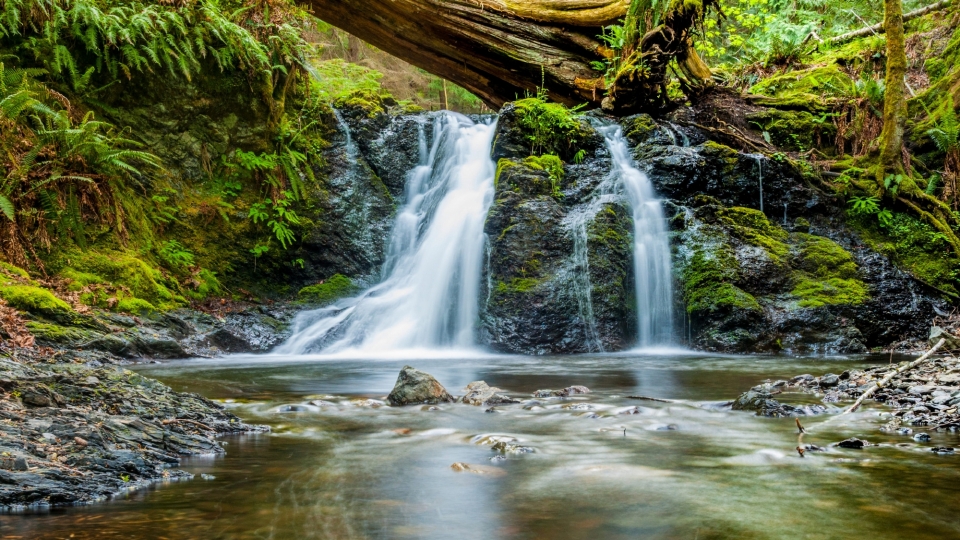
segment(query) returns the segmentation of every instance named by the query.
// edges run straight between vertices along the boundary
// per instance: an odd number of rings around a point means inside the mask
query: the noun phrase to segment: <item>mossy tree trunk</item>
[[[627,14],[632,0],[309,0],[317,16],[396,56],[473,92],[492,108],[498,108],[506,102],[536,91],[542,85],[551,99],[569,105],[587,103],[598,107],[608,91],[603,76],[592,67],[591,62],[602,62],[612,55],[596,38],[604,26],[619,23]],[[638,73],[640,82],[621,89],[630,99],[623,99],[624,106],[615,105],[615,112],[657,107],[668,61],[683,55],[684,62],[691,57],[689,37],[693,28],[701,22],[705,6],[712,5],[713,0],[674,0],[665,11],[662,24],[641,36],[634,30],[637,51],[656,54],[644,59],[648,73]],[[632,20],[643,18],[634,8]]]
[[[907,65],[903,20],[902,0],[884,0],[885,10],[884,27],[886,35],[886,66],[883,123],[880,145],[880,166],[877,173],[878,180],[882,185],[887,174],[901,174],[904,170],[902,151],[905,116],[907,112],[905,80]]]

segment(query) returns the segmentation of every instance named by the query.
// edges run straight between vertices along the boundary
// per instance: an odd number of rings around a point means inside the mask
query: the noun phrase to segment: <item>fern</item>
[[[15,221],[15,208],[12,201],[4,195],[0,195],[0,209],[7,218],[11,221]]]

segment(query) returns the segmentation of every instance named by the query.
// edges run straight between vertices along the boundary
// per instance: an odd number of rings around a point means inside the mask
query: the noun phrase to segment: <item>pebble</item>
[[[936,447],[931,449],[931,451],[937,454],[941,455],[945,455],[954,454],[955,452],[954,448],[950,447]]]
[[[827,374],[820,378],[819,386],[824,387],[833,387],[838,385],[840,380],[838,375],[832,374]]]
[[[910,428],[905,427],[897,429],[897,433],[901,434],[902,435],[909,435],[913,433],[913,430]]]
[[[214,475],[204,473],[199,476],[204,480],[208,481],[213,480],[216,478]]]
[[[930,435],[926,433],[918,433],[913,436],[914,440],[918,442],[929,442],[931,439]]]
[[[679,426],[675,424],[668,424],[668,425],[656,427],[657,431],[670,431],[679,430]]]

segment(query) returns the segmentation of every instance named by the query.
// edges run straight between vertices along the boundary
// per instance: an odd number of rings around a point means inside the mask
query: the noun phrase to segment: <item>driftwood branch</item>
[[[880,34],[884,32],[883,22],[869,26],[831,38],[826,41],[830,44],[840,44],[858,38],[873,34]],[[952,0],[941,0],[941,1],[905,14],[903,17],[903,22],[907,22],[931,12],[945,9],[951,5]]]
[[[873,395],[878,389],[883,387],[888,384],[893,377],[899,374],[914,368],[928,360],[930,356],[942,347],[946,343],[946,339],[942,338],[929,350],[916,360],[887,374],[884,378],[879,381],[877,385],[869,389],[860,396],[853,405],[841,414],[847,414],[855,411],[861,406],[863,401]]]

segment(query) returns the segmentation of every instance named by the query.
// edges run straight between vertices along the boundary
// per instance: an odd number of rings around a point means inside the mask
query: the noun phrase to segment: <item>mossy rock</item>
[[[49,290],[31,285],[7,284],[0,284],[0,296],[11,306],[22,311],[58,318],[71,315],[75,313],[67,303],[54,296]]]
[[[838,304],[855,305],[861,304],[869,298],[869,290],[866,284],[859,280],[834,277],[824,280],[801,279],[790,293],[799,299],[799,307],[812,308]]]
[[[831,143],[836,135],[836,127],[828,113],[813,113],[806,111],[783,110],[774,108],[746,115],[746,119],[764,133],[771,143],[779,147],[791,150],[804,151]]]
[[[801,70],[788,71],[762,80],[749,89],[753,94],[777,98],[777,100],[760,100],[759,104],[785,109],[816,111],[829,111],[828,99],[846,97],[853,85],[853,80],[834,63],[824,66],[817,66]]]
[[[140,258],[128,253],[115,251],[89,252],[79,256],[71,257],[72,266],[69,274],[86,279],[101,279],[115,287],[128,289],[134,297],[140,298],[163,310],[175,308],[187,303],[184,297],[172,291],[170,287],[176,287],[177,283],[167,280],[160,271]]]
[[[654,133],[659,127],[650,115],[645,113],[631,116],[626,118],[621,121],[624,136],[635,145],[639,145],[644,143],[649,140]]]
[[[340,274],[335,274],[322,283],[305,287],[301,289],[298,293],[300,300],[311,304],[316,304],[321,306],[330,304],[344,297],[346,297],[359,291],[359,287],[349,278]]]
[[[720,222],[727,226],[735,236],[747,243],[764,249],[776,262],[784,262],[789,254],[789,247],[784,242],[788,235],[781,227],[770,222],[764,214],[758,210],[741,207],[722,208],[716,212]]]
[[[556,156],[548,156],[534,157],[530,156],[520,163],[503,157],[498,162],[495,180],[495,184],[498,194],[508,190],[526,197],[534,197],[548,195],[557,198],[563,197],[558,187],[563,174],[562,164]],[[560,178],[551,177],[551,174],[560,174]],[[547,169],[552,167],[552,171]]]
[[[808,234],[798,233],[796,237],[799,250],[799,256],[795,266],[799,269],[817,277],[830,278],[835,277],[845,279],[855,278],[857,274],[857,266],[851,254],[838,244],[828,238]]]
[[[130,313],[136,315],[142,315],[157,312],[157,308],[152,304],[143,299],[132,297],[120,299],[113,310],[123,313]]]
[[[704,312],[717,312],[722,310],[733,309],[752,311],[760,311],[760,306],[755,297],[732,284],[738,276],[738,264],[734,256],[725,245],[711,249],[701,249],[695,252],[683,270],[681,277],[683,285],[686,308],[689,313]]]
[[[535,278],[513,278],[506,282],[500,281],[495,285],[494,290],[495,294],[500,295],[505,295],[517,293],[523,294],[533,291],[542,280]]]
[[[12,277],[21,278],[29,281],[30,279],[29,273],[23,269],[0,260],[0,278],[4,275]]]
[[[85,343],[96,337],[98,334],[89,330],[74,327],[70,327],[35,321],[28,321],[26,324],[27,329],[41,342],[48,345],[75,346]]]
[[[378,90],[366,89],[360,89],[341,97],[337,98],[334,102],[334,107],[343,110],[348,111],[354,114],[359,113],[368,118],[374,118],[379,115],[385,113],[388,107],[399,105],[393,97]]]
[[[591,136],[593,129],[581,119],[581,115],[561,104],[548,102],[542,99],[534,97],[518,100],[514,104],[516,115],[516,125],[529,147],[531,155],[553,154],[567,161],[573,160],[582,143]]]

